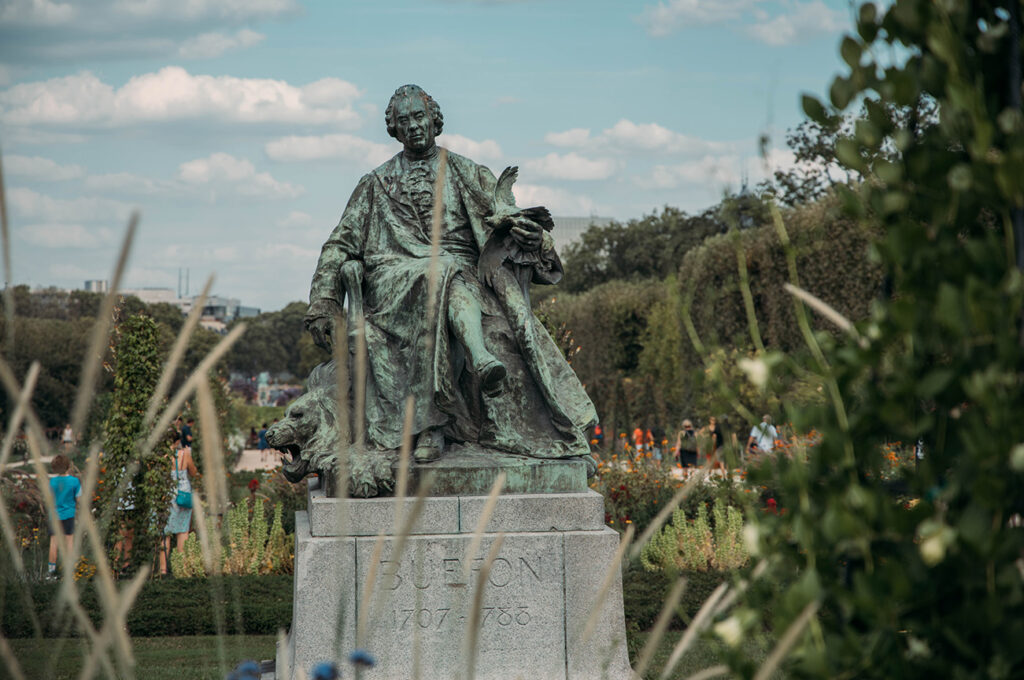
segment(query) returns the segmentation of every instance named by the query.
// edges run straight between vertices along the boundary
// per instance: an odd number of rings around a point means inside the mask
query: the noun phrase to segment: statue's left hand
[[[511,228],[510,232],[515,241],[523,250],[532,252],[540,249],[542,242],[543,229],[531,220],[523,218],[515,219],[515,225]]]

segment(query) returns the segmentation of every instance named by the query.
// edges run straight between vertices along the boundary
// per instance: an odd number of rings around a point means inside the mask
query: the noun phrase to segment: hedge
[[[291,575],[264,576],[234,576],[204,579],[166,579],[147,582],[128,614],[127,627],[130,634],[137,637],[207,635],[218,634],[215,613],[223,617],[223,632],[227,634],[274,634],[290,625],[292,613],[293,579]],[[45,637],[76,636],[77,626],[70,624],[70,613],[56,610],[56,599],[60,586],[56,581],[27,586]],[[33,637],[34,633],[24,594],[25,585],[6,581],[0,591],[0,628],[4,637],[13,638]],[[79,586],[81,602],[90,619],[97,625],[102,624],[104,613],[93,582]]]

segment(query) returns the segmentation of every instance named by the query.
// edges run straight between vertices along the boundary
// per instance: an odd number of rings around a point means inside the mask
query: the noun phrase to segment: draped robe
[[[494,212],[496,179],[489,169],[454,153],[447,153],[440,247],[436,285],[431,304],[431,209],[439,155],[413,162],[400,153],[360,179],[339,222],[324,245],[310,289],[310,316],[324,312],[328,300],[340,305],[345,297],[339,273],[345,260],[361,260],[364,266],[363,300],[368,358],[365,409],[367,442],[382,449],[397,449],[401,443],[406,398],[411,394],[414,401],[413,435],[430,428],[442,428],[447,439],[538,458],[561,458],[589,454],[585,429],[598,421],[592,402],[552,338],[530,310],[525,282],[554,283],[561,278],[561,264],[548,237],[529,272],[509,263],[503,265],[490,288],[477,278],[477,260],[489,234],[484,218]],[[460,280],[482,307],[485,345],[509,370],[498,395],[483,395],[475,374],[468,369],[462,345],[451,331],[447,315],[453,283]]]

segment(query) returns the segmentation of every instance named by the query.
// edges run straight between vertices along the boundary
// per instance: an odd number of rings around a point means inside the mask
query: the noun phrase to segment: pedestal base
[[[367,680],[441,680],[467,677],[466,642],[482,565],[499,532],[505,535],[480,597],[473,678],[481,679],[573,680],[622,679],[629,678],[620,576],[618,570],[601,608],[596,633],[583,644],[582,631],[595,605],[602,580],[618,544],[618,535],[603,524],[603,500],[596,492],[500,496],[478,551],[467,555],[486,497],[466,496],[429,497],[400,554],[393,531],[396,512],[400,522],[413,502],[407,499],[401,508],[395,499],[330,499],[311,489],[309,513],[297,513],[294,614],[286,649],[278,650],[277,680],[292,680],[294,667],[307,672],[318,661],[344,658],[358,645],[371,653],[378,664],[361,675]]]

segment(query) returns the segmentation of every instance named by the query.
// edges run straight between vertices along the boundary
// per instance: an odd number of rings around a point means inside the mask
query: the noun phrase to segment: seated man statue
[[[368,447],[392,452],[401,446],[407,398],[413,398],[414,459],[422,463],[439,459],[448,444],[458,444],[539,458],[590,457],[585,430],[597,421],[593,404],[552,338],[530,310],[529,283],[554,284],[562,278],[561,264],[549,235],[550,216],[544,208],[517,209],[510,190],[517,171],[508,168],[498,181],[488,168],[435,146],[435,137],[442,133],[443,119],[439,105],[417,85],[405,85],[396,91],[385,110],[388,133],[402,143],[405,149],[360,180],[339,222],[324,245],[312,281],[306,326],[317,344],[330,350],[335,319],[342,315],[344,298],[362,307],[367,348],[366,392],[364,420]],[[431,244],[438,212],[439,218],[439,251],[435,258]],[[362,279],[351,276],[354,261]]]

